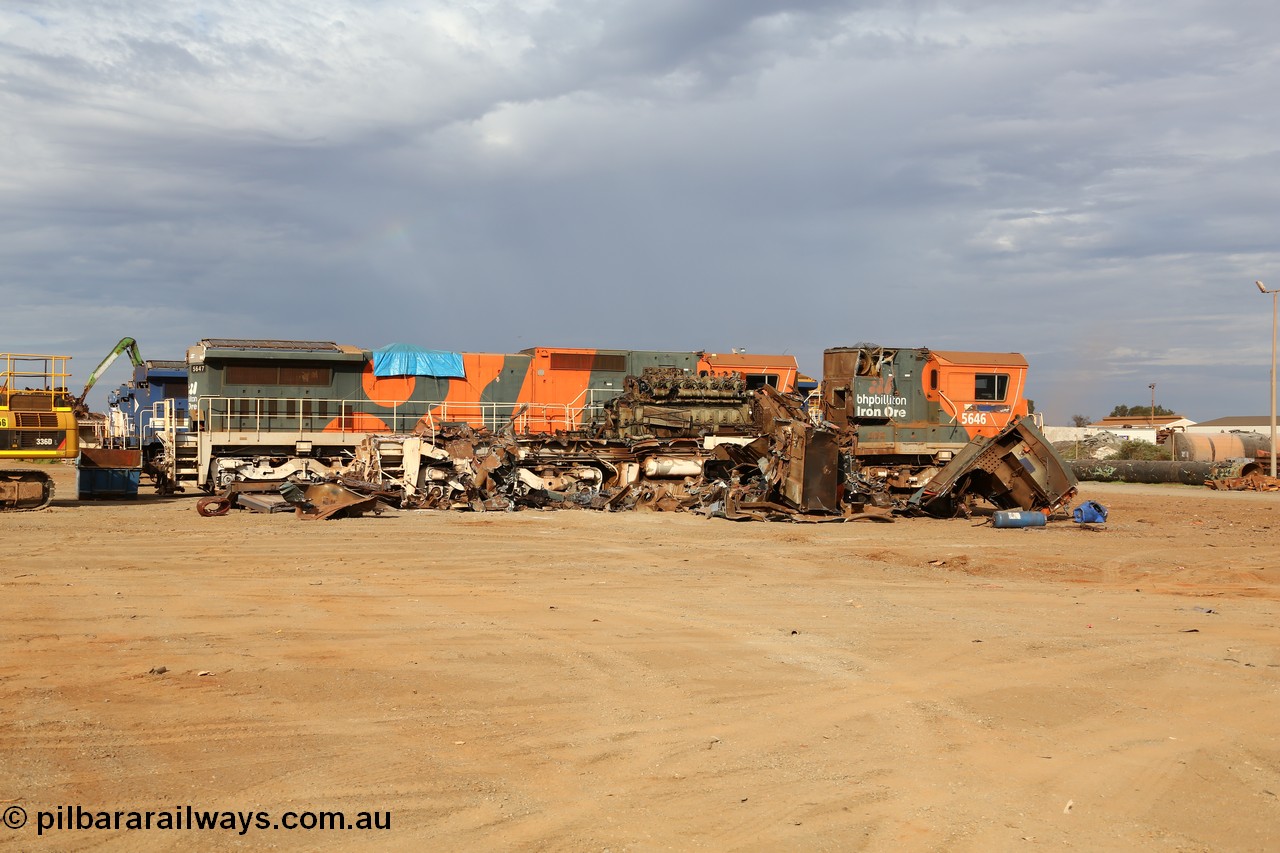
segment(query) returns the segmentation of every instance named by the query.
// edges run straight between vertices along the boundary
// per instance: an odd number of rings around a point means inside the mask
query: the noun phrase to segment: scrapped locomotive
[[[210,493],[261,492],[247,484],[343,482],[400,506],[493,509],[529,506],[696,508],[728,517],[845,516],[906,506],[905,497],[932,480],[960,456],[992,469],[983,477],[949,470],[950,482],[980,485],[983,498],[1023,504],[1027,487],[1009,485],[1018,449],[1034,446],[1023,458],[1038,459],[1044,452],[1024,422],[1026,361],[1019,355],[860,346],[827,349],[821,386],[805,403],[794,357],[771,355],[535,348],[512,354],[445,353],[398,346],[372,351],[325,342],[208,340],[192,347],[187,356],[189,427],[156,436],[148,470],[169,490],[192,484]],[[1055,508],[1063,499],[1058,481],[1031,483],[1036,508]],[[963,511],[975,490],[949,491],[947,512]],[[964,455],[972,443],[997,440],[1003,450]]]
[[[798,375],[794,357],[739,353],[677,352],[537,347],[510,354],[440,352],[397,345],[373,351],[329,342],[207,339],[188,349],[186,361],[189,420],[155,438],[155,448],[148,453],[148,470],[162,490],[181,490],[189,484],[210,492],[240,481],[316,480],[343,473],[358,447],[371,437],[432,432],[459,427],[524,436],[570,434],[593,428],[603,416],[605,403],[623,393],[626,378],[656,368],[714,382],[740,381],[745,389],[770,386],[787,393],[795,389]]]
[[[869,344],[825,350],[820,409],[822,418],[857,438],[850,452],[860,462],[860,476],[877,487],[914,491],[935,474],[976,437],[990,438],[1028,415],[1025,387],[1028,362],[1019,354],[888,348]]]

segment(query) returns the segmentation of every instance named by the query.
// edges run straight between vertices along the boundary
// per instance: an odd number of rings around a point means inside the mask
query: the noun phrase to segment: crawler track
[[[0,469],[0,513],[10,512],[43,510],[49,506],[54,496],[54,484],[50,476],[44,471],[29,469]]]

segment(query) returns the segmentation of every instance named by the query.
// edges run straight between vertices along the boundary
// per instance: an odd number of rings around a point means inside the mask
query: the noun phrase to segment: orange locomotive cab
[[[884,481],[896,489],[915,489],[977,436],[992,437],[1029,413],[1025,393],[1027,362],[1020,354],[933,350],[922,348],[895,348],[866,344],[829,349],[824,352],[824,370],[821,391],[821,410],[823,419],[855,431],[854,453],[864,473]]]
[[[930,350],[921,379],[925,398],[938,404],[944,417],[949,416],[964,429],[970,439],[980,436],[991,437],[1028,414],[1025,387],[1028,363],[1021,354]]]

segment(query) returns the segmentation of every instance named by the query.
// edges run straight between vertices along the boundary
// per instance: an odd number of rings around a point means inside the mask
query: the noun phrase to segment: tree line
[[[1132,406],[1120,404],[1113,407],[1108,417],[1123,417],[1139,419],[1171,415],[1176,415],[1174,411],[1160,405],[1136,405]],[[1073,426],[1083,427],[1093,422],[1091,416],[1076,414],[1071,417]]]

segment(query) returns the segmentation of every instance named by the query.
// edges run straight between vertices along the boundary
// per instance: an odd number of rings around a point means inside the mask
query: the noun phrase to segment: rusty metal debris
[[[961,453],[939,475],[940,485],[926,487],[926,500],[912,505],[896,485],[913,479],[868,472],[857,457],[857,424],[835,425],[808,411],[802,399],[765,386],[749,390],[740,376],[690,376],[679,370],[647,368],[641,376],[626,376],[624,393],[606,404],[603,418],[584,429],[547,435],[517,435],[512,428],[494,431],[462,423],[420,421],[414,434],[382,434],[365,437],[339,475],[327,471],[318,482],[234,483],[220,495],[203,499],[197,508],[204,515],[222,515],[234,506],[269,512],[280,506],[296,508],[297,518],[312,519],[356,515],[384,504],[401,509],[452,509],[484,512],[528,509],[587,509],[601,511],[687,511],[724,519],[804,522],[891,521],[898,515],[953,513],[982,497],[1001,508],[1057,509],[1074,495],[1074,479],[1029,421]]]
[[[219,494],[203,497],[196,504],[197,513],[205,517],[219,517],[227,515],[233,508],[242,508],[260,512],[274,512],[287,510],[292,508],[277,494],[281,484],[269,482],[237,482],[229,485]]]
[[[814,426],[800,402],[767,386],[752,392],[737,378],[688,376],[652,367],[640,377],[628,377],[624,394],[609,403],[603,423],[595,429],[546,437],[516,437],[457,424],[423,428],[415,435],[370,437],[356,451],[348,473],[393,493],[391,503],[404,508],[465,508],[483,511],[528,508],[576,508],[606,510],[692,511],[733,519],[845,520],[839,496],[838,437],[833,433]]]
[[[1076,493],[1076,480],[1061,458],[1030,420],[1026,419],[1009,425],[992,438],[974,440],[910,499],[911,506],[931,515],[942,517],[969,516],[974,502],[981,498],[1001,510],[1037,510],[1049,515],[1066,505]]]
[[[391,494],[373,484],[361,482],[350,483],[341,478],[302,486],[291,482],[233,482],[221,494],[204,497],[197,502],[196,510],[203,517],[218,517],[226,515],[235,507],[261,513],[292,512],[301,520],[322,520],[332,518],[357,517],[368,511],[378,511],[377,502]]]
[[[1275,492],[1280,491],[1280,478],[1274,478],[1262,473],[1262,468],[1257,462],[1251,462],[1244,465],[1239,471],[1240,475],[1206,480],[1205,485],[1214,490],[1227,491],[1246,491]]]
[[[379,497],[379,493],[369,494],[349,488],[341,482],[331,481],[308,485],[304,490],[286,482],[280,489],[283,498],[294,506],[297,517],[301,520],[321,520],[346,517],[358,517],[367,511],[375,511]]]

